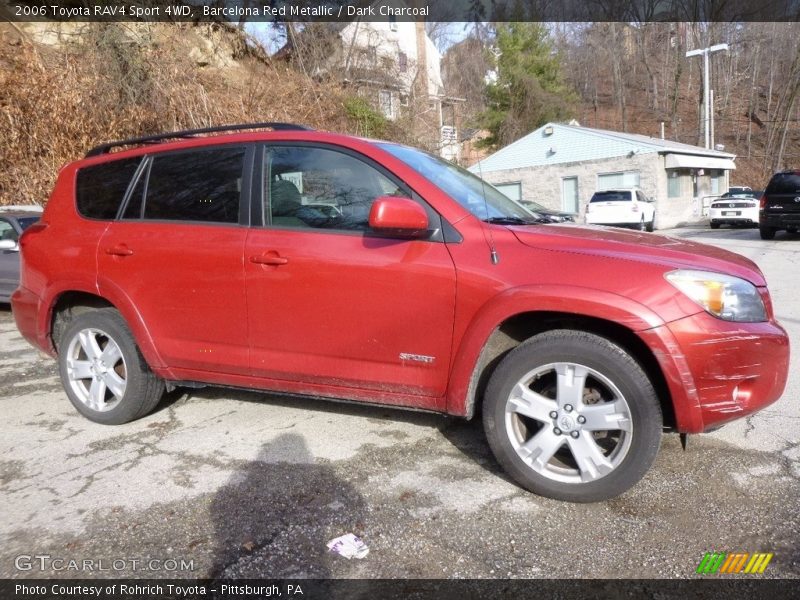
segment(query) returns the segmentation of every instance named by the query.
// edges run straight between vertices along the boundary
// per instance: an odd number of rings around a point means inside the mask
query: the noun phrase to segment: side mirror
[[[414,238],[421,236],[427,232],[429,225],[428,217],[424,208],[414,201],[407,198],[388,196],[378,197],[373,203],[369,215],[369,227],[377,232],[400,237]]]
[[[13,240],[0,240],[0,251],[19,251],[19,246],[17,242]]]

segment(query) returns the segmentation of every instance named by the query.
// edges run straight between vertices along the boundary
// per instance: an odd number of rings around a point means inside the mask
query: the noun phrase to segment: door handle
[[[133,254],[133,250],[129,249],[125,244],[119,244],[110,248],[106,249],[106,254],[117,256],[129,256]]]
[[[278,254],[266,254],[262,255],[256,255],[250,257],[250,262],[257,264],[273,266],[277,266],[284,265],[288,263],[288,259],[277,255]]]

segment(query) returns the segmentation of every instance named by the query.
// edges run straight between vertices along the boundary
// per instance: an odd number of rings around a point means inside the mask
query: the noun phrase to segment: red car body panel
[[[649,348],[665,379],[679,431],[697,433],[750,413],[778,399],[785,387],[790,344],[784,330],[775,322],[763,275],[750,260],[729,252],[656,235],[618,232],[609,229],[543,225],[521,226],[487,225],[409,165],[367,140],[325,133],[281,131],[189,139],[89,158],[64,167],[39,225],[22,235],[22,280],[11,301],[18,327],[28,341],[53,355],[50,337],[54,306],[65,291],[93,294],[113,304],[125,318],[148,364],[163,378],[397,405],[471,416],[474,410],[477,365],[490,337],[507,319],[525,313],[557,313],[605,321],[626,328]],[[78,168],[121,158],[210,145],[272,142],[315,143],[350,149],[382,165],[428,203],[462,239],[445,243],[410,239],[385,239],[342,232],[187,223],[96,221],[78,216],[75,206],[75,181]],[[664,274],[678,268],[722,272],[741,277],[758,286],[767,307],[768,323],[732,323],[715,318],[664,280]]]

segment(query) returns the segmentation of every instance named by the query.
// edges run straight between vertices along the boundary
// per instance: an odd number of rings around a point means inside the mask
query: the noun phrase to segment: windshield
[[[536,216],[531,212],[509,198],[492,186],[470,172],[443,159],[413,148],[381,142],[378,146],[402,161],[436,185],[474,215],[482,220],[497,221],[507,220],[525,222],[536,222]]]

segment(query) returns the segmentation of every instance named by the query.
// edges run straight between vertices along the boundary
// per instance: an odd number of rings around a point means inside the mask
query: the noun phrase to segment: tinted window
[[[596,192],[591,198],[590,202],[624,201],[631,201],[631,193],[624,191],[604,191],[602,192]]]
[[[135,158],[119,160],[83,168],[78,171],[76,187],[77,207],[80,214],[85,217],[96,219],[113,219],[116,215],[129,184],[142,158]]]
[[[765,194],[796,194],[800,193],[800,175],[792,173],[778,173],[773,176],[768,185]]]
[[[150,169],[145,201],[144,218],[151,219],[238,223],[239,207],[245,148],[218,148],[154,156]]]
[[[277,226],[356,230],[367,230],[369,214],[373,201],[380,196],[389,195],[408,197],[393,181],[365,162],[347,154],[327,149],[304,147],[271,147],[265,157],[264,175],[265,214],[271,214],[271,223]]]
[[[38,217],[18,217],[16,220],[21,230],[23,231],[31,225],[41,219]]]

